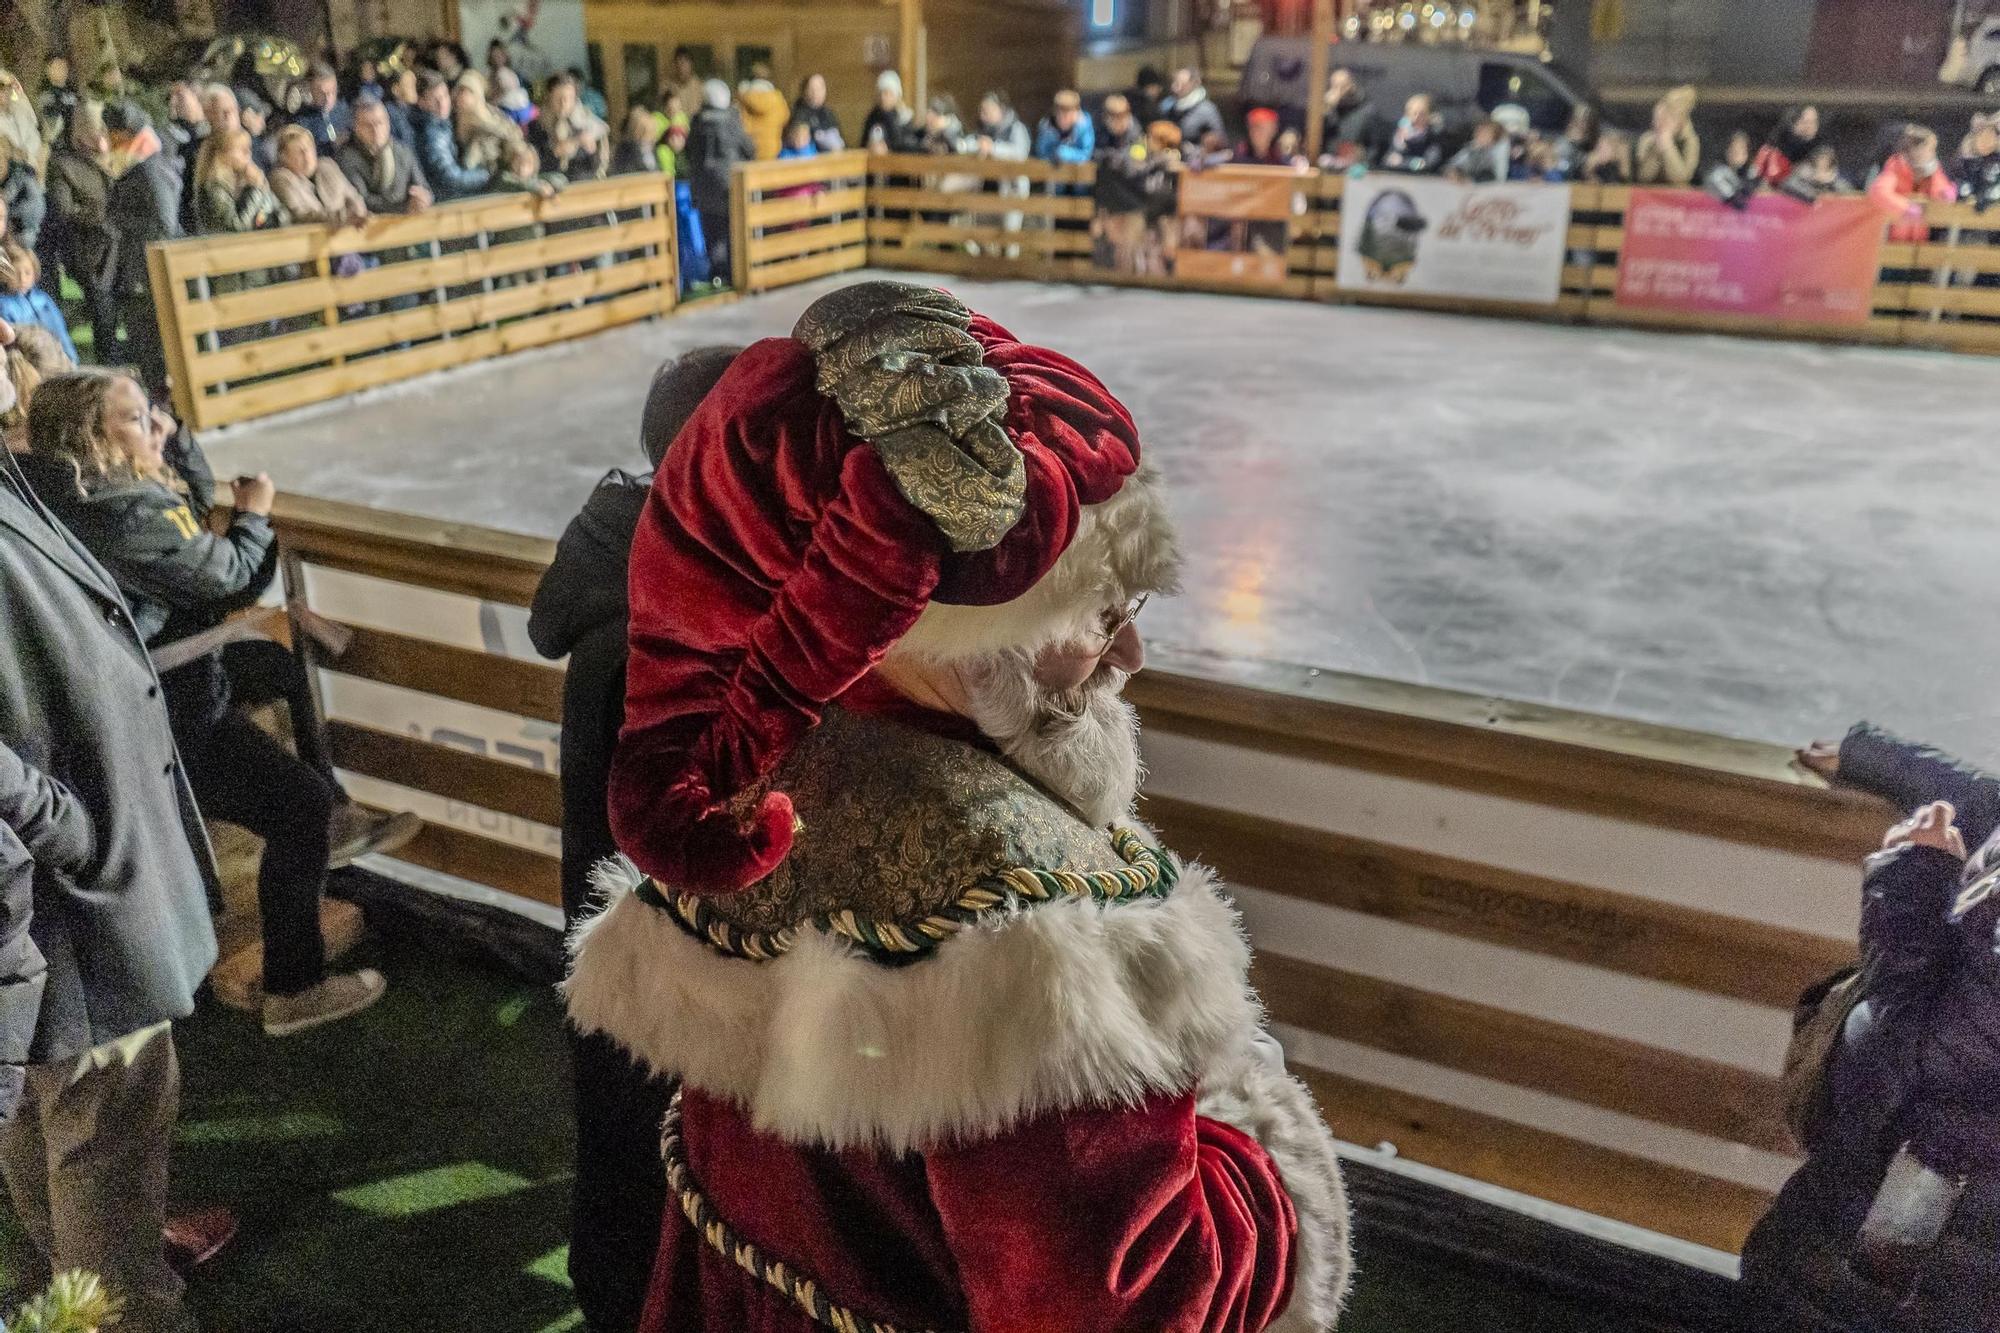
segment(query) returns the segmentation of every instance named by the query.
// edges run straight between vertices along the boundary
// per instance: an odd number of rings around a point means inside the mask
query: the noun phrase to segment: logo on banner
[[[1397,175],[1373,175],[1350,179],[1343,192],[1339,282],[1342,287],[1529,304],[1552,304],[1559,298],[1569,215],[1569,193],[1565,187],[1530,184],[1475,185]]]

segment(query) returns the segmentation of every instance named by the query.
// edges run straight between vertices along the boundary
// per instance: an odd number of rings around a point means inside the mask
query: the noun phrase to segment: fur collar
[[[598,874],[607,907],[575,930],[567,995],[571,1018],[581,1030],[609,1034],[651,1070],[743,1104],[759,1129],[800,1143],[905,1152],[942,1142],[989,1136],[1029,1116],[1085,1104],[1130,1103],[1154,1092],[1188,1090],[1254,1033],[1261,1015],[1247,984],[1248,950],[1237,919],[1204,867],[1190,866],[1167,899],[1107,905],[1069,900],[1015,911],[959,935],[921,963],[887,968],[852,951],[838,939],[806,928],[785,956],[765,963],[720,956],[630,893],[638,877],[628,864],[611,861]]]

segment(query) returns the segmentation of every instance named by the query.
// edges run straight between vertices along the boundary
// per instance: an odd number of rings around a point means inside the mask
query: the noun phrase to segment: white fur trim
[[[895,654],[939,660],[960,660],[1006,649],[1031,648],[1080,636],[1097,628],[1101,613],[1142,593],[1174,590],[1180,562],[1175,534],[1157,469],[1144,464],[1108,501],[1082,508],[1077,535],[1047,574],[1018,599],[996,606],[968,606],[931,603],[891,651]]]
[[[758,1128],[798,1142],[916,1152],[931,1144],[990,1136],[1031,1115],[1087,1104],[1128,1104],[1154,1092],[1190,1089],[1257,1026],[1260,1015],[1246,984],[1248,952],[1235,912],[1219,895],[1206,868],[1189,866],[1169,898],[1108,905],[1070,900],[1023,909],[958,935],[921,963],[891,968],[872,962],[835,937],[804,929],[786,955],[763,964],[721,956],[630,893],[634,872],[612,862],[598,876],[610,905],[572,936],[573,969],[565,985],[571,1018],[582,1030],[607,1032],[654,1070],[742,1103]]]
[[[1266,1333],[1321,1333],[1335,1326],[1351,1282],[1350,1215],[1334,1140],[1306,1087],[1285,1070],[1282,1052],[1274,1040],[1259,1031],[1204,1079],[1196,1110],[1202,1115],[1231,1125],[1254,1137],[1270,1154],[1296,1210],[1299,1225],[1293,1296],[1285,1312]]]

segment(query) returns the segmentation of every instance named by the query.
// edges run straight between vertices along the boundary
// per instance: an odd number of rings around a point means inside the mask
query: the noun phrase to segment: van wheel
[[[1977,82],[1977,91],[1987,95],[2000,94],[2000,65],[1994,65],[1983,72]]]

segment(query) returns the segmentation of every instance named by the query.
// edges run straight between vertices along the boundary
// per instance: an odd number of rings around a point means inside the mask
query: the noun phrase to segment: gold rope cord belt
[[[1012,868],[986,876],[949,905],[909,923],[864,920],[847,910],[816,916],[801,924],[774,931],[745,930],[723,918],[700,895],[665,891],[651,879],[643,880],[634,892],[645,903],[670,913],[680,924],[722,954],[760,962],[778,958],[790,950],[800,929],[809,926],[843,937],[886,960],[909,961],[930,952],[983,917],[1019,905],[1079,899],[1103,902],[1167,895],[1178,878],[1179,868],[1170,855],[1150,845],[1133,830],[1121,828],[1113,832],[1113,846],[1126,865],[1118,869],[1083,873]]]
[[[661,1148],[667,1179],[684,1215],[707,1246],[756,1279],[786,1296],[815,1322],[838,1333],[937,1333],[932,1330],[906,1329],[869,1319],[833,1302],[813,1279],[766,1255],[731,1229],[702,1195],[688,1165],[681,1127],[682,1090],[675,1088],[662,1125]]]

